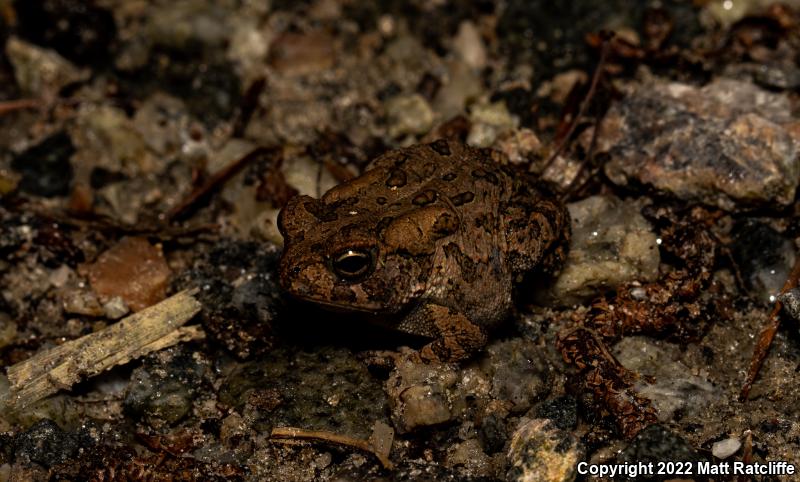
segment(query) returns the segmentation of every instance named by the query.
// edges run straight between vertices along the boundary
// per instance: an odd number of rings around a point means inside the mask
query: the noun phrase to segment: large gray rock
[[[629,86],[625,98],[613,106],[601,125],[598,138],[598,150],[608,152],[611,158],[605,166],[605,173],[614,183],[625,185],[632,181],[651,186],[685,200],[694,200],[728,209],[738,206],[788,205],[792,202],[800,173],[800,130],[788,96],[766,91],[750,83],[726,79],[719,79],[701,88],[676,82],[654,81]]]

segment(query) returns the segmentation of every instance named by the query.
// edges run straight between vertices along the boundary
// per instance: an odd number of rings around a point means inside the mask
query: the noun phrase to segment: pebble
[[[458,381],[458,373],[451,365],[437,364],[422,364],[404,360],[396,366],[386,383],[386,387],[393,424],[398,433],[405,433],[413,431],[419,428],[441,424],[454,419],[458,414],[454,407],[452,399],[456,397],[455,386]]]
[[[269,49],[269,64],[276,70],[282,74],[296,76],[316,73],[331,68],[335,62],[335,53],[333,37],[323,32],[313,32],[305,34],[288,32],[280,35],[274,39]]]
[[[467,137],[467,144],[477,147],[489,147],[503,134],[511,131],[518,126],[518,119],[514,118],[511,114],[503,101],[491,103],[482,103],[473,105],[470,110],[470,119],[472,123],[471,129]]]
[[[783,310],[796,320],[800,320],[800,288],[794,288],[779,296],[778,298],[781,302]]]
[[[388,133],[391,138],[398,138],[407,135],[421,135],[426,133],[432,128],[434,120],[434,113],[430,106],[423,96],[416,94],[396,96],[387,101],[385,106],[388,119]]]
[[[133,370],[123,403],[126,411],[133,416],[142,417],[154,428],[177,423],[189,414],[198,395],[203,386],[203,374],[206,367],[201,358],[180,348],[172,348],[147,357],[141,366]]]
[[[107,302],[118,296],[134,311],[139,311],[160,301],[166,297],[166,289],[171,273],[160,247],[153,246],[145,238],[135,237],[126,237],[101,254],[94,263],[83,267],[94,291],[102,301]]]
[[[489,477],[491,468],[491,458],[484,452],[478,439],[473,438],[453,445],[448,448],[446,460],[444,465],[450,468],[458,466],[462,467],[464,471],[463,475],[470,477]]]
[[[495,340],[490,343],[481,357],[458,369],[451,364],[426,364],[401,356],[385,385],[394,427],[402,434],[423,428],[465,418],[476,423],[474,407],[483,407],[486,414],[496,413],[503,420],[509,413],[522,413],[550,393],[552,382],[551,369],[536,345],[520,338],[506,340]],[[502,420],[498,419],[497,434],[486,433],[490,438],[502,437]]]
[[[125,302],[120,296],[115,296],[103,305],[103,311],[106,317],[112,320],[115,320],[121,318],[129,313],[130,309]]]
[[[660,258],[656,235],[649,224],[640,213],[642,204],[637,202],[625,202],[612,196],[598,195],[568,205],[572,221],[573,237],[565,265],[555,282],[537,291],[536,295],[540,302],[567,306],[589,300],[605,292],[632,281],[652,281],[657,277]]]
[[[509,468],[506,475],[506,480],[516,482],[570,482],[574,480],[577,474],[577,464],[585,457],[585,450],[580,442],[570,433],[557,428],[549,419],[532,419],[522,418],[512,437],[507,454]]]
[[[654,379],[652,383],[645,382],[644,376],[634,387],[638,394],[649,399],[656,410],[659,421],[668,422],[678,413],[688,416],[700,415],[711,403],[721,398],[721,393],[710,381],[702,376],[691,374],[691,370],[684,363],[675,360],[680,356],[679,349],[673,345],[661,345],[646,336],[628,336],[613,346],[613,354],[622,365],[632,371]]]
[[[464,62],[455,59],[447,63],[447,74],[446,78],[436,94],[433,102],[434,110],[443,119],[450,119],[459,114],[463,114],[470,101],[480,96],[483,91],[483,86],[480,76]]]
[[[719,459],[725,459],[735,454],[739,450],[742,445],[741,441],[737,438],[734,437],[722,440],[713,443],[712,448],[712,455]]]
[[[651,186],[686,201],[699,201],[731,211],[737,206],[787,206],[793,201],[800,174],[800,133],[788,95],[764,90],[751,83],[727,79],[718,79],[701,88],[682,83],[654,80],[628,86],[625,98],[611,107],[601,125],[597,140],[598,152],[607,152],[612,157],[605,165],[605,173],[611,181],[620,185],[635,182]]]
[[[485,45],[478,29],[472,21],[464,21],[460,24],[453,42],[453,49],[458,57],[461,59],[470,67],[477,70],[484,68],[487,62],[487,54]]]
[[[123,110],[109,105],[95,106],[89,105],[80,109],[74,126],[70,133],[76,146],[75,165],[82,169],[87,169],[101,167],[109,173],[125,174],[129,176],[143,175],[154,172],[158,166],[156,160],[145,142],[144,138]]]
[[[19,87],[25,95],[46,100],[54,100],[63,86],[88,79],[90,71],[80,69],[54,51],[31,44],[15,37],[11,37],[6,41],[5,53],[14,70],[14,76]]]
[[[549,394],[552,383],[552,378],[549,365],[541,355],[539,347],[522,338],[515,338],[508,340],[496,341],[487,346],[485,355],[480,359],[479,364],[482,371],[491,382],[491,399],[512,402],[512,412],[519,413],[529,409],[536,402],[544,398]]]
[[[169,2],[155,5],[148,13],[142,33],[149,42],[178,49],[186,49],[198,44],[207,47],[221,47],[227,42],[232,32],[229,23],[229,16],[225,10],[214,3],[201,0],[187,0],[179,2]]]

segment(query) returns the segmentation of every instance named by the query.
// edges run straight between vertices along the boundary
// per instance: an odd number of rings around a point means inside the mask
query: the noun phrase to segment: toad
[[[452,362],[467,358],[484,347],[489,331],[510,315],[513,305],[514,285],[530,273],[552,274],[561,266],[570,237],[569,213],[548,185],[530,174],[494,162],[488,150],[472,148],[455,141],[441,140],[391,151],[375,159],[361,176],[328,190],[320,199],[296,195],[282,210],[277,221],[285,242],[279,269],[280,282],[285,290],[296,298],[341,311],[366,313],[400,331],[430,340],[418,353],[423,360]]]

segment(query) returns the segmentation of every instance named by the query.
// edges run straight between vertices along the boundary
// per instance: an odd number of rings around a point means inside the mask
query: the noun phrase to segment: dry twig
[[[605,67],[605,63],[614,34],[612,33],[607,33],[602,46],[599,59],[598,64],[592,77],[589,89],[586,95],[580,105],[576,115],[572,120],[568,129],[550,156],[544,164],[541,172],[545,172],[558,157],[565,148],[570,140],[586,110],[594,97],[601,75]]]
[[[326,431],[307,430],[294,427],[279,427],[273,429],[271,433],[271,439],[307,440],[327,442],[356,448],[373,454],[380,462],[385,469],[390,470],[394,469],[391,461],[388,457],[388,450],[384,451],[379,450],[369,441],[350,437]]]
[[[751,388],[769,351],[770,347],[780,325],[780,313],[782,306],[779,295],[776,300],[767,322],[761,332],[755,347],[746,379],[739,396],[739,401],[745,401],[748,397]],[[800,258],[799,256],[792,270],[781,290],[780,295],[784,294],[797,286],[800,278]]]
[[[212,175],[200,186],[193,191],[185,198],[165,215],[168,222],[172,221],[184,215],[193,208],[194,208],[199,201],[207,196],[216,188],[238,173],[244,166],[256,160],[260,157],[270,152],[269,149],[262,147],[257,147],[242,157],[232,162]]]

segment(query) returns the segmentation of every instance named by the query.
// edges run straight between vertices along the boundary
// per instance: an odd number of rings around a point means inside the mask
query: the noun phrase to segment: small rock
[[[471,107],[470,114],[470,119],[472,122],[472,126],[467,138],[467,144],[477,147],[490,147],[500,135],[516,128],[518,124],[517,120],[511,116],[504,102],[501,101],[489,104],[478,104]]]
[[[539,290],[536,295],[540,302],[565,306],[591,299],[630,281],[652,281],[657,277],[660,258],[656,236],[649,224],[640,213],[641,203],[624,202],[612,196],[594,196],[568,205],[572,221],[573,236],[566,262],[557,280],[544,290]]]
[[[469,103],[480,96],[483,91],[483,86],[479,75],[465,63],[458,60],[454,60],[448,63],[448,74],[446,80],[438,90],[433,102],[435,112],[439,114],[440,118],[449,119],[464,112]]]
[[[18,85],[25,94],[33,97],[48,100],[55,99],[62,88],[67,85],[87,79],[91,73],[81,70],[52,50],[44,49],[11,36],[6,43],[5,52],[14,69],[14,75]]]
[[[414,363],[410,361],[401,361],[392,373],[386,383],[387,391],[392,418],[395,428],[401,433],[406,433],[421,427],[431,426],[447,422],[456,417],[450,400],[454,387],[458,380],[458,374],[450,365]]]
[[[577,84],[585,84],[589,81],[588,76],[583,70],[572,69],[567,71],[556,74],[553,79],[542,84],[537,91],[538,97],[548,97],[554,102],[558,104],[563,104],[567,101],[567,97]]]
[[[747,287],[758,300],[767,303],[773,303],[776,295],[780,292],[782,287],[795,263],[796,256],[794,244],[791,240],[768,225],[754,220],[747,220],[735,226],[732,233],[734,240],[731,252]]]
[[[65,292],[62,297],[63,308],[66,313],[83,315],[96,317],[104,315],[105,313],[95,293],[87,288],[76,287],[69,287]]]
[[[277,36],[269,47],[269,64],[280,73],[288,75],[302,75],[314,73],[331,68],[335,62],[335,46],[334,39],[324,32],[314,32],[303,34],[288,32]]]
[[[115,296],[110,300],[103,305],[103,310],[106,317],[112,320],[115,320],[121,318],[127,314],[130,310],[124,300],[119,296]]]
[[[36,196],[50,197],[65,196],[69,194],[73,173],[71,158],[76,151],[68,134],[62,131],[47,138],[16,156],[11,163],[11,167],[22,175],[19,185],[20,190]]]
[[[521,128],[521,129],[508,132],[498,137],[494,147],[505,155],[511,164],[527,164],[533,159],[541,155],[543,147],[542,143],[534,131],[527,128]]]
[[[487,346],[486,353],[479,361],[481,369],[491,381],[491,395],[492,399],[510,401],[512,405],[512,412],[518,413],[526,410],[535,402],[547,396],[551,388],[551,378],[550,367],[541,355],[539,347],[521,338],[515,338],[505,341],[496,341]]]
[[[419,135],[427,133],[433,127],[434,117],[434,113],[425,98],[418,94],[412,94],[395,97],[386,102],[386,111],[388,119],[388,133],[390,137],[397,138],[407,135]]]
[[[203,376],[207,364],[196,355],[174,348],[159,352],[146,358],[142,366],[134,369],[123,402],[126,412],[135,417],[144,417],[151,426],[158,427],[168,424],[174,424],[189,414],[198,395],[204,387]]]
[[[125,237],[115,245],[100,255],[95,262],[84,267],[93,289],[101,300],[106,302],[119,295],[133,311],[139,311],[160,301],[166,297],[166,290],[171,271],[166,263],[160,248],[152,245],[144,238],[134,237]]]
[[[751,83],[724,79],[719,79],[701,88],[675,82],[655,81],[629,87],[626,98],[612,106],[601,125],[597,140],[598,152],[608,152],[612,158],[605,165],[605,172],[613,183],[624,185],[634,180],[667,192],[683,200],[700,201],[729,210],[737,206],[788,205],[793,201],[800,174],[800,134],[788,96],[763,90]]]
[[[132,120],[134,127],[150,150],[164,157],[180,156],[184,158],[187,151],[197,150],[194,146],[198,141],[192,137],[191,130],[198,128],[192,122],[184,102],[179,99],[160,92],[157,92],[147,98],[136,111]],[[193,155],[191,160],[199,156]]]
[[[15,341],[17,335],[18,329],[17,325],[7,313],[0,311],[0,348],[6,347]]]
[[[258,76],[263,68],[263,59],[266,58],[269,51],[269,39],[265,32],[261,29],[255,19],[248,19],[235,23],[227,53],[227,57],[235,61],[241,68],[246,85],[252,79]]]
[[[689,368],[684,364],[675,360],[679,355],[674,346],[661,346],[649,338],[641,336],[630,336],[624,338],[613,347],[613,354],[621,364],[630,370],[655,379],[654,383],[647,383],[643,379],[634,387],[638,394],[650,399],[659,419],[665,422],[671,420],[678,411],[686,415],[700,414],[712,402],[720,398],[721,394],[706,378],[692,374]]]
[[[157,4],[150,9],[146,24],[143,31],[148,41],[158,45],[162,45],[177,49],[188,49],[193,46],[220,47],[228,40],[231,32],[228,20],[229,16],[224,8],[212,2],[189,0],[188,1],[172,2]]]
[[[714,23],[721,26],[726,29],[744,17],[757,6],[762,2],[750,0],[713,0],[706,3],[704,7],[701,15],[713,19]]]
[[[226,447],[232,447],[236,445],[238,441],[245,437],[249,429],[247,422],[242,416],[234,412],[224,418],[220,427],[220,440]]]
[[[742,445],[741,441],[737,438],[734,437],[715,442],[712,446],[712,455],[719,459],[725,459],[735,454],[739,450]]]
[[[448,449],[447,457],[444,465],[450,468],[458,466],[462,466],[464,471],[463,475],[469,477],[490,477],[491,459],[482,450],[479,440],[473,438],[460,443],[456,444]]]
[[[76,166],[85,167],[102,167],[107,173],[126,174],[130,176],[144,175],[155,171],[158,166],[143,137],[123,110],[106,105],[100,106],[88,105],[80,109],[74,126],[71,131],[77,150],[75,157]]]
[[[796,320],[800,320],[800,288],[794,288],[778,296],[778,300],[781,301],[782,307],[783,310]]]
[[[469,21],[463,21],[459,26],[458,32],[453,40],[453,48],[456,54],[469,66],[474,69],[481,69],[486,66],[487,58],[487,52],[479,31],[473,22]]]
[[[509,467],[505,480],[519,482],[570,482],[574,480],[577,474],[577,463],[585,457],[583,446],[573,435],[559,429],[548,419],[531,419],[523,418],[512,437],[507,455]]]

